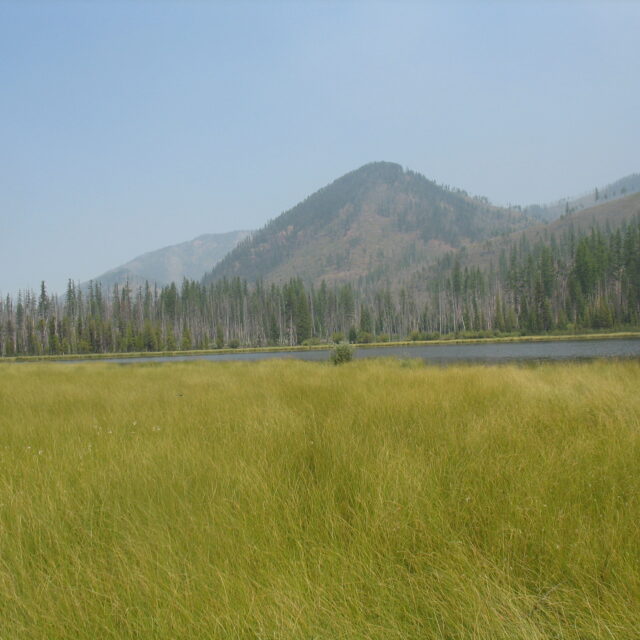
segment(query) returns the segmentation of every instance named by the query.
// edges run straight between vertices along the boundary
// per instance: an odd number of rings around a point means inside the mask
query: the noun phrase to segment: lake
[[[640,357],[640,339],[624,339],[565,340],[559,341],[514,342],[418,345],[412,346],[362,347],[355,349],[354,359],[389,357],[395,357],[405,359],[414,358],[423,359],[427,364],[480,363],[522,362],[531,361],[574,360],[601,358],[627,358]],[[123,363],[158,362],[168,362],[198,360],[223,361],[252,361],[272,359],[296,359],[312,361],[323,361],[328,359],[328,350],[302,351],[204,354],[170,356],[122,358],[108,358],[109,362]]]

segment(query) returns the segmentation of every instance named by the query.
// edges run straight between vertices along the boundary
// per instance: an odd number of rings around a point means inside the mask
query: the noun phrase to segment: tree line
[[[640,326],[640,217],[614,230],[595,227],[585,234],[571,230],[530,245],[525,234],[501,251],[496,260],[483,267],[469,264],[465,250],[450,253],[430,267],[415,272],[409,280],[396,286],[382,282],[373,287],[358,282],[309,286],[297,277],[282,285],[249,282],[240,278],[225,278],[212,282],[185,280],[179,285],[130,287],[116,285],[106,292],[98,282],[82,287],[70,280],[64,295],[50,295],[43,281],[39,292],[27,291],[0,300],[0,352],[1,356],[184,350],[247,346],[291,345],[341,339],[357,342],[402,339],[427,339],[453,333],[463,335],[492,335],[504,333],[533,333]]]

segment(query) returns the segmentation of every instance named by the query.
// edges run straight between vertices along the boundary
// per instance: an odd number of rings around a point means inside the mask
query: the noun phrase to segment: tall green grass
[[[640,638],[640,366],[639,362],[490,367],[425,368],[415,363],[360,361],[340,367],[294,361],[261,363],[61,364],[4,365],[0,367],[0,639],[133,638],[345,639],[472,638],[477,640]]]

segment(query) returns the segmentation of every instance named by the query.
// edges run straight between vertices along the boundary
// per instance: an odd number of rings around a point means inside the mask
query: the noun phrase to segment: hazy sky
[[[87,280],[144,252],[206,233],[258,227],[340,175],[372,160],[396,161],[433,179],[506,204],[548,201],[587,190],[640,170],[640,3],[413,2],[122,2],[0,1],[0,292],[8,294],[46,280],[52,290],[62,290],[68,278]]]

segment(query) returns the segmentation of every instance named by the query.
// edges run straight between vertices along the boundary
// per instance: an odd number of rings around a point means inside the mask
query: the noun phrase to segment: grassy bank
[[[473,638],[477,640],[636,638],[640,625],[640,363],[601,362],[530,367],[472,367],[427,368],[411,362],[360,361],[340,367],[295,361],[252,363],[184,363],[131,365],[0,365],[0,639],[145,638],[336,639]]]
[[[0,362],[75,361],[120,359],[183,356],[214,355],[222,355],[244,353],[271,353],[297,351],[317,351],[328,350],[333,347],[334,343],[321,343],[323,344],[288,346],[253,347],[145,352],[96,353],[57,355],[23,356],[6,357],[0,358]],[[618,332],[595,332],[579,334],[512,335],[498,337],[472,338],[466,337],[456,338],[454,334],[437,339],[427,340],[416,340],[358,343],[353,346],[361,348],[438,345],[451,344],[500,343],[554,341],[612,339],[623,339],[627,338],[640,339],[640,332],[634,331]]]

